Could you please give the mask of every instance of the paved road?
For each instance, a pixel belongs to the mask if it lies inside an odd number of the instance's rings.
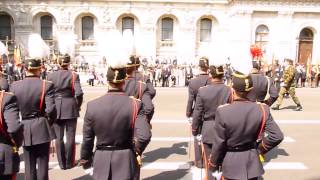
[[[284,142],[277,148],[268,154],[265,166],[266,172],[264,176],[264,180],[320,180],[320,164],[319,152],[320,144],[318,139],[320,136],[320,114],[318,102],[320,102],[320,89],[297,89],[297,93],[305,110],[301,112],[293,112],[294,105],[291,99],[285,99],[282,111],[272,111],[274,117],[278,122],[286,137]],[[167,180],[184,179],[188,180],[195,179],[201,179],[201,171],[190,166],[190,162],[192,162],[192,151],[189,153],[190,137],[190,128],[184,117],[187,93],[187,88],[162,88],[157,90],[157,95],[155,99],[156,111],[152,125],[153,137],[152,141],[145,152],[143,160],[144,164],[142,172],[142,178],[148,180]],[[71,170],[59,171],[56,156],[51,158],[50,163],[50,180],[67,180],[71,179],[82,180],[90,180],[89,171],[85,171],[80,168],[75,168]],[[77,158],[79,158],[79,151],[82,138],[81,134],[82,128],[82,120],[86,107],[86,102],[104,94],[107,91],[105,87],[88,87],[84,87],[85,93],[85,102],[82,109],[77,131]],[[21,163],[22,171],[17,178],[22,180],[23,172],[23,162]],[[191,152],[191,159],[189,155]]]

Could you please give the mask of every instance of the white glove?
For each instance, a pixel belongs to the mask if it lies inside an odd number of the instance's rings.
[[[190,117],[187,119],[190,125],[192,124],[193,119],[194,118]]]
[[[202,135],[200,134],[199,133],[196,137],[197,141],[200,141],[198,142],[202,141]]]
[[[283,81],[280,85],[281,87],[285,87],[286,86],[284,82]]]
[[[222,172],[216,171],[212,173],[212,176],[215,177],[216,180],[221,180],[222,174]]]

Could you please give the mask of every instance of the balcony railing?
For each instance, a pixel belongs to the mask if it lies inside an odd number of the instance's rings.
[[[161,47],[173,47],[174,46],[174,42],[172,41],[161,41],[160,44]]]
[[[96,41],[94,40],[81,40],[80,42],[80,46],[90,46],[88,47],[96,46]]]

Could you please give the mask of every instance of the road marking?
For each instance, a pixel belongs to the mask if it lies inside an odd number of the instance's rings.
[[[178,170],[193,169],[193,167],[187,162],[155,162],[151,163],[144,163],[142,169],[145,170]],[[269,162],[264,164],[264,169],[267,170],[304,170],[308,169],[303,163],[297,162]]]
[[[49,169],[60,169],[58,162],[49,162]],[[25,164],[23,160],[21,163],[20,161],[20,170],[24,170],[25,168]]]
[[[279,124],[305,124],[320,125],[320,120],[277,120],[275,121]],[[186,124],[189,122],[186,120],[177,120],[171,119],[173,120],[167,119],[156,119],[151,121],[152,124]]]
[[[303,163],[297,162],[269,162],[264,164],[264,168],[270,170],[304,170],[308,169]]]
[[[189,138],[191,137],[152,137],[151,142],[187,142],[194,141],[194,139],[193,137]],[[75,139],[76,143],[77,144],[81,144],[83,139],[83,135],[76,135]],[[291,143],[296,142],[293,138],[289,137],[285,137],[283,141],[283,142],[287,143]],[[66,142],[66,137],[64,137],[64,141]]]
[[[204,177],[205,171],[204,169],[200,169],[190,165],[190,163],[186,162],[154,162],[152,163],[143,163],[142,170],[189,170],[192,174],[193,179],[197,179],[201,176],[201,172]],[[309,169],[302,163],[298,162],[269,162],[264,164],[264,169],[267,170],[305,170]],[[86,174],[91,174],[91,176],[93,172],[93,168],[91,168],[86,170],[85,171]]]

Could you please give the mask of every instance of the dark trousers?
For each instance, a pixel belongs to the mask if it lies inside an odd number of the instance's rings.
[[[94,86],[94,79],[89,79],[89,84],[90,86]]]
[[[0,180],[16,180],[16,175],[0,175]]]
[[[31,146],[24,146],[23,148],[24,152],[25,172],[25,179],[28,180],[48,180],[49,156],[49,152],[50,142],[47,142],[49,143],[45,143]],[[38,170],[37,168],[38,165]]]
[[[57,137],[55,141],[57,156],[60,168],[63,169],[69,169],[75,166],[75,136],[77,123],[77,119],[65,119],[61,120],[61,119],[56,121],[53,125],[55,131],[56,137]],[[64,141],[64,133],[66,130],[66,138],[67,142],[65,144]]]
[[[207,164],[205,165],[208,165],[208,163],[210,155],[212,148],[212,144],[209,144],[203,143],[204,150],[207,162],[206,162]],[[207,174],[208,180],[212,180],[216,179],[212,176],[212,171],[209,170],[209,167],[208,170]]]
[[[203,168],[204,167],[203,165],[204,163],[202,157],[202,151],[201,144],[196,138],[195,136],[194,138],[194,145],[195,161],[195,166],[199,168]]]

